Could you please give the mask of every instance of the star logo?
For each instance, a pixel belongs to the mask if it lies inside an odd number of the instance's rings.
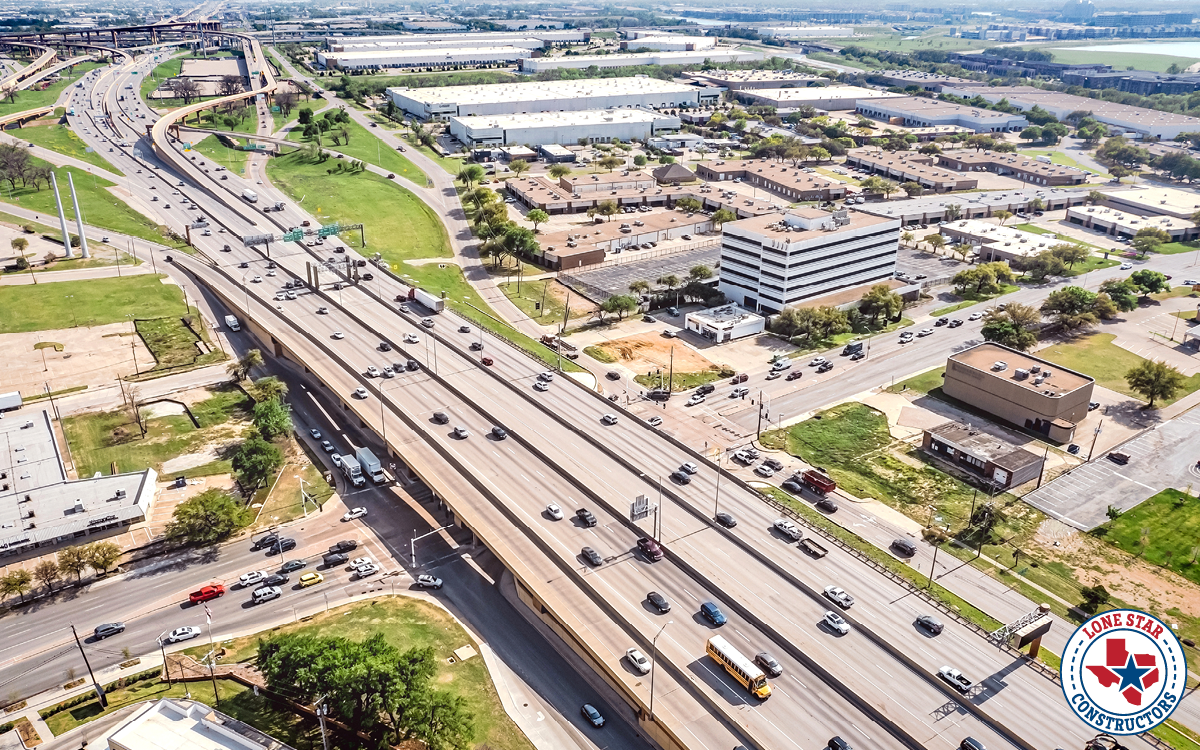
[[[1159,671],[1155,654],[1132,653],[1127,652],[1125,638],[1111,637],[1105,641],[1105,663],[1101,665],[1088,665],[1084,667],[1093,674],[1104,688],[1109,688],[1116,685],[1116,690],[1129,705],[1142,706],[1143,693],[1159,681]]]

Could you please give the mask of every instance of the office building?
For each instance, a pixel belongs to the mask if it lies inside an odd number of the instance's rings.
[[[728,301],[755,312],[777,313],[786,307],[845,289],[888,280],[895,274],[900,221],[844,209],[833,213],[811,208],[795,208],[783,214],[767,214],[723,224],[719,287]]]
[[[957,126],[967,128],[977,133],[989,133],[1019,131],[1028,126],[1028,122],[1024,116],[920,97],[894,96],[889,99],[876,98],[857,102],[855,109],[860,114],[898,126],[909,127]]]
[[[1010,262],[1018,258],[1032,257],[1060,243],[1054,236],[1033,233],[976,219],[961,219],[943,224],[940,228],[940,233],[948,239],[949,244],[967,244],[977,249],[979,262],[1005,261]]]
[[[1028,211],[1032,200],[1041,200],[1045,211],[1060,210],[1088,202],[1088,192],[1083,189],[1067,189],[1051,188],[1046,190],[1026,188],[1021,190],[994,191],[965,193],[953,195],[932,194],[906,200],[864,204],[855,210],[900,220],[904,226],[936,224],[941,221],[951,221],[955,211],[958,218],[969,219],[991,217],[996,212],[1002,210],[1012,213]]]
[[[637,108],[617,109],[457,117],[450,117],[450,134],[467,146],[486,145],[528,144],[535,146],[546,144],[574,145],[583,141],[590,143],[607,143],[615,140],[628,141],[634,139],[644,141],[661,132],[673,132],[679,130],[681,124],[678,117]]]
[[[627,78],[593,79],[419,88],[389,88],[386,93],[403,112],[425,120],[458,117],[606,109],[629,107],[660,109],[697,106],[715,101],[720,97],[718,91],[652,78]]]
[[[945,192],[976,189],[979,179],[934,166],[934,157],[908,152],[890,152],[858,151],[847,155],[846,164],[892,180],[898,183],[915,182],[921,185],[925,190],[933,192]]]
[[[583,225],[540,235],[541,263],[554,270],[562,270],[591,265],[603,261],[606,255],[638,250],[642,245],[680,239],[709,232],[713,229],[711,218],[703,213],[652,212],[639,214],[624,215],[611,221]]]
[[[862,102],[907,98],[900,94],[855,86],[830,86],[824,87],[761,89],[742,90],[738,92],[738,98],[744,102],[771,106],[781,109],[795,109],[806,106],[826,111],[853,110]]]
[[[1190,220],[1200,209],[1200,193],[1195,191],[1156,186],[1109,192],[1105,193],[1104,203],[1143,215],[1161,215]]]
[[[1169,235],[1171,242],[1183,242],[1200,239],[1200,228],[1189,219],[1182,219],[1167,215],[1152,215],[1123,211],[1117,208],[1104,205],[1069,207],[1066,217],[1068,222],[1096,231],[1102,232],[1112,237],[1131,238],[1144,228],[1154,228],[1161,229]]]
[[[963,470],[987,480],[996,491],[1002,491],[1037,479],[1041,474],[1043,462],[1042,457],[1022,447],[1016,440],[990,432],[984,432],[970,425],[948,422],[923,432],[922,449],[956,468]]]
[[[829,201],[845,198],[847,186],[813,171],[806,171],[783,162],[746,160],[719,160],[696,164],[696,175],[702,179],[714,183],[738,181],[770,191],[792,202],[811,201]]]
[[[0,421],[0,555],[22,554],[36,548],[91,541],[120,532],[128,526],[146,520],[156,496],[156,473],[152,470],[72,480],[68,477],[56,440],[49,410],[26,407],[7,413]]]
[[[718,307],[690,312],[685,316],[684,329],[697,334],[718,344],[762,333],[765,329],[766,321],[765,317],[746,310],[733,304],[728,304]]]
[[[952,355],[948,359],[942,390],[945,395],[963,402],[1000,420],[1043,435],[1056,442],[1065,443],[1073,439],[1077,425],[1087,414],[1094,386],[1093,378],[1030,355],[990,342],[986,342]]]
[[[653,65],[697,65],[707,62],[718,64],[748,62],[763,59],[761,54],[724,47],[695,51],[667,51],[602,55],[576,55],[528,58],[520,62],[521,72],[536,73],[554,69],[586,69],[594,67],[600,69]]]
[[[1062,81],[1065,85],[1096,89],[1112,88],[1144,96],[1150,96],[1155,94],[1174,95],[1185,95],[1200,90],[1200,73],[1187,73],[1173,74],[1135,70],[1133,71],[1073,71],[1062,74]]]
[[[136,708],[131,718],[108,737],[107,745],[110,750],[240,750],[293,750],[290,746],[244,723],[196,701],[164,698],[156,701],[147,702]]]
[[[1084,184],[1092,174],[1078,168],[1053,164],[1049,156],[1033,157],[995,152],[980,152],[968,150],[958,150],[937,155],[938,166],[958,172],[987,171],[1036,185],[1057,187]]]

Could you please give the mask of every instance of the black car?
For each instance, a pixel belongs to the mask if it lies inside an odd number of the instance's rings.
[[[759,665],[770,677],[779,677],[782,673],[782,668],[778,661],[767,652],[758,652],[754,658],[755,663]]]
[[[621,376],[619,372],[615,371],[609,371],[606,373],[606,377],[611,380],[619,380]]]
[[[369,273],[364,273],[361,278],[365,281],[369,281],[373,280],[373,274]]]
[[[492,436],[497,440],[502,440],[506,438],[508,434],[505,429],[499,426],[494,426],[491,431]]]
[[[333,554],[328,554],[323,557],[323,563],[328,567],[333,567],[344,564],[349,561],[349,556],[344,553],[331,553]]]
[[[240,263],[238,267],[244,269],[249,268],[249,262],[244,261]]]
[[[950,320],[943,317],[936,319],[934,325],[936,327],[946,326],[949,321]]]
[[[715,392],[715,384],[707,383],[700,386],[696,389],[696,393],[702,395],[706,395]]]
[[[588,546],[582,548],[581,554],[587,562],[593,566],[598,566],[602,564],[603,559],[599,553],[594,549]]]
[[[827,750],[853,750],[851,745],[839,736],[835,736],[828,741]]]
[[[917,550],[916,546],[910,540],[903,538],[897,538],[892,541],[891,546],[893,548],[904,555],[910,557],[916,554]]]
[[[280,573],[288,573],[302,569],[308,565],[307,561],[303,560],[290,560],[280,567]]]
[[[681,470],[677,470],[670,475],[670,478],[678,484],[683,485],[689,484],[691,480],[690,475]]]
[[[817,373],[823,373],[831,370],[834,368],[834,364],[831,362],[826,362],[817,367]]]
[[[258,585],[261,587],[281,586],[289,582],[289,576],[282,573],[278,573],[267,577]]]
[[[782,489],[793,494],[801,494],[802,488],[800,484],[794,480],[790,479],[782,483]]]
[[[646,599],[658,612],[663,614],[668,613],[671,609],[671,605],[668,599],[657,591],[652,591],[647,594]]]
[[[282,552],[292,550],[298,545],[294,538],[282,538],[273,543],[268,549],[268,555],[272,555],[281,554]]]
[[[100,640],[121,633],[125,631],[125,624],[121,622],[115,623],[107,623],[97,626],[94,630],[94,635],[95,639]]]
[[[268,547],[276,543],[279,539],[279,535],[272,532],[254,541],[254,549],[260,549]]]
[[[584,509],[578,509],[575,515],[585,527],[595,527],[597,524],[597,518],[590,510]]]
[[[449,416],[444,412],[435,412],[432,417],[433,421],[438,424],[447,424],[449,421]]]
[[[384,341],[379,343],[379,351],[391,351],[392,347],[388,342]]]
[[[916,624],[934,635],[940,634],[944,629],[944,624],[940,621],[931,615],[921,615],[916,618]]]
[[[731,514],[724,512],[720,512],[715,515],[716,521],[727,528],[732,528],[737,525],[737,521]]]
[[[950,321],[949,328],[955,328],[963,325],[963,321],[960,319],[955,319]]]
[[[773,458],[769,458],[763,461],[763,465],[764,465],[776,471],[779,471],[783,469],[783,463]]]
[[[605,723],[605,719],[595,707],[590,704],[584,704],[581,708],[581,712],[585,719],[594,727],[598,728],[603,727]]]
[[[816,503],[817,508],[830,513],[838,511],[838,506],[836,502],[827,497],[821,497]]]
[[[334,553],[347,552],[356,549],[359,543],[355,540],[342,540],[337,542],[329,548],[329,553]]]

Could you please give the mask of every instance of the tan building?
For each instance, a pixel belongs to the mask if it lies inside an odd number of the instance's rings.
[[[978,179],[952,171],[934,166],[934,159],[930,156],[914,154],[865,151],[847,154],[846,165],[866,170],[874,174],[886,177],[900,183],[907,182],[916,182],[929,191],[941,193],[978,188]]]
[[[1072,441],[1077,424],[1086,416],[1095,381],[1091,377],[997,344],[987,342],[953,355],[948,359],[943,386],[945,394],[1011,424],[1045,435],[1052,440],[1062,443]]]
[[[1002,437],[975,429],[970,425],[949,422],[924,431],[922,449],[954,466],[982,477],[999,489],[1006,489],[1035,479],[1040,475],[1043,462],[1042,457]]]
[[[986,171],[1001,175],[1007,175],[1019,180],[1041,186],[1057,186],[1076,185],[1085,183],[1090,175],[1084,170],[1049,163],[1047,156],[1046,161],[1017,154],[1005,154],[990,152],[956,151],[938,155],[938,165],[957,172]]]
[[[781,162],[769,162],[762,160],[721,160],[696,165],[696,175],[709,182],[740,181],[753,186],[763,188],[786,198],[791,202],[810,201],[829,201],[845,198],[847,186],[816,173]]]

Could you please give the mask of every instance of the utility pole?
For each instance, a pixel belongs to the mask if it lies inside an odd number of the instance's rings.
[[[215,708],[219,709],[220,705],[219,700],[219,693],[217,684],[215,680],[215,673],[214,669],[216,654],[212,636],[211,613],[206,604],[204,604],[206,615],[206,624],[208,625],[210,646],[209,659],[210,678],[212,682],[214,693]]]
[[[672,345],[670,354],[669,367],[669,377],[668,381],[669,385],[668,392],[673,391],[673,360],[674,346]]]
[[[71,627],[74,638],[80,651],[93,684],[94,689],[100,701],[102,708],[108,708],[108,702],[101,686],[97,683],[93,672],[73,623]]]
[[[324,704],[325,696],[321,696],[316,703],[315,708],[319,722],[322,739],[323,750],[329,750],[328,746],[327,737],[325,726],[325,716],[328,710]]]
[[[1101,418],[1100,422],[1094,430],[1094,435],[1091,447],[1090,447],[1087,461],[1090,462],[1094,451],[1095,445],[1099,435],[1102,431],[1103,418]]]

